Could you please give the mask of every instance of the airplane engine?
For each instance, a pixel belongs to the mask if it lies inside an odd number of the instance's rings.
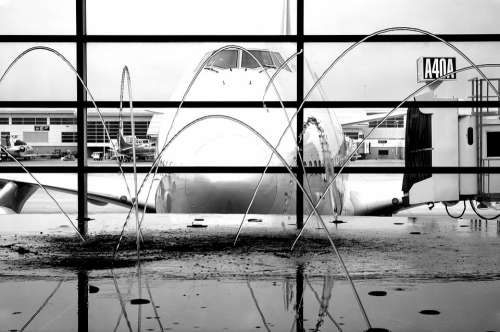
[[[260,174],[171,174],[162,178],[156,194],[156,209],[158,213],[245,213],[259,179]],[[275,213],[283,212],[274,207],[278,189],[278,175],[266,175],[250,212],[258,214]]]
[[[6,182],[0,190],[0,215],[7,214],[11,214],[20,213],[25,203],[37,189],[38,187],[34,185],[28,184],[20,184],[10,181]]]

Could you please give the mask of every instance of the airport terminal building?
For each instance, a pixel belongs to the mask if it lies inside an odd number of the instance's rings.
[[[22,140],[33,147],[34,154],[47,157],[51,155],[56,156],[70,152],[75,155],[77,154],[77,138],[76,111],[69,109],[64,110],[40,109],[35,110],[27,109],[11,109],[2,111],[0,115],[0,122],[1,144],[7,146],[11,138]],[[89,110],[87,118],[87,147],[89,156],[93,151],[104,152],[111,146],[97,111]],[[146,139],[148,127],[153,113],[147,111],[138,110],[134,112],[136,138]],[[112,140],[117,139],[120,123],[120,118],[118,110],[100,110],[105,121]],[[131,128],[128,112],[124,111],[122,115],[124,131],[124,135],[131,135]]]
[[[368,134],[374,127],[378,126],[366,140],[362,147],[357,151],[363,159],[392,159],[403,160],[405,155],[405,128],[406,116],[397,116],[389,119],[381,123],[377,120],[353,125],[344,126],[344,135],[358,142],[363,138],[368,136]],[[380,113],[366,112],[367,116],[375,115]]]
[[[51,155],[58,156],[65,154],[69,151],[77,156],[77,138],[76,111],[69,109],[54,110],[50,109],[10,109],[3,111],[0,116],[1,145],[8,146],[10,138],[19,139],[32,146],[35,154],[47,157]],[[405,116],[388,119],[381,124],[367,140],[364,147],[359,151],[363,158],[370,159],[404,159]],[[93,152],[101,152],[106,153],[111,147],[98,113],[89,109],[87,119],[87,140],[88,156]],[[136,136],[140,139],[149,139],[153,140],[157,138],[148,135],[148,129],[154,114],[146,110],[135,110],[134,115]],[[355,141],[365,137],[370,130],[377,125],[377,121],[370,122],[344,127],[344,134]],[[112,139],[116,140],[120,124],[119,110],[100,110]],[[123,111],[122,117],[124,129],[124,135],[131,135],[131,129],[128,111]],[[375,114],[372,112],[365,112],[367,116]]]

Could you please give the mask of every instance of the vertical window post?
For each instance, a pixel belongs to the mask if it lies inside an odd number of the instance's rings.
[[[87,176],[86,172],[87,158],[86,130],[87,120],[87,109],[85,108],[86,94],[85,89],[77,78],[77,122],[78,136],[77,140],[78,152],[77,166],[78,170],[77,174],[78,192],[78,228],[83,237],[87,236],[88,224],[87,197]],[[86,58],[87,46],[83,37],[86,35],[86,0],[76,0],[76,35],[77,39],[76,46],[76,61],[77,71],[85,84],[87,80],[87,63]]]
[[[77,279],[78,307],[77,311],[78,317],[78,332],[88,332],[88,308],[89,286],[89,280],[88,271],[81,270],[77,272]]]
[[[299,182],[303,185],[303,175],[302,168],[299,163],[303,156],[303,141],[298,139],[301,137],[303,128],[304,118],[303,110],[300,110],[297,115],[296,120],[296,130],[298,146],[297,157],[297,171],[296,175]],[[297,107],[303,102],[304,86],[304,52],[303,52],[297,56],[297,76],[296,80],[297,86],[296,97]],[[303,50],[304,46],[304,0],[297,0],[297,43],[296,45],[297,51]],[[303,225],[303,214],[304,210],[303,205],[303,194],[298,185],[296,191],[296,221],[297,229],[302,229]]]

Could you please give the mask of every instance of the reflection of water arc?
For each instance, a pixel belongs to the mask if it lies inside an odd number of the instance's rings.
[[[134,197],[135,197],[132,201],[133,205],[131,206],[134,208],[136,217],[137,246],[137,253],[139,256],[139,246],[140,244],[138,240],[139,233],[138,202],[137,177],[136,150],[136,146],[135,125],[133,104],[132,89],[131,83],[130,72],[127,66],[124,66],[122,70],[120,96],[119,116],[121,117],[122,112],[123,108],[123,94],[124,90],[125,78],[126,78],[129,101],[129,107],[131,127],[132,143],[132,153],[134,188]],[[120,136],[123,133],[119,133]]]
[[[125,303],[122,295],[118,286],[117,280],[113,268],[110,271],[112,276],[115,289],[115,290],[117,294],[121,309],[120,316],[114,331],[118,328],[120,322],[121,316],[122,315],[124,316],[129,332],[133,332],[125,307]]]
[[[67,278],[63,278],[63,279],[59,281],[54,289],[48,296],[41,305],[36,311],[30,318],[22,327],[19,331],[21,332],[24,331],[35,318],[45,307],[49,302],[50,300],[56,293],[62,284],[66,279]]]
[[[272,82],[271,77],[262,64],[254,55],[245,48],[237,45],[227,45],[220,48],[215,51],[208,57],[202,63],[198,68],[195,73],[193,77],[189,83],[182,97],[179,105],[174,115],[170,126],[165,137],[165,144],[167,141],[173,127],[174,123],[181,108],[190,91],[202,70],[204,69],[208,62],[212,60],[217,54],[225,50],[235,49],[244,52],[251,57],[266,74],[270,82]],[[281,108],[286,112],[281,96],[273,82],[272,85],[278,97],[280,104]]]
[[[138,289],[138,300],[142,300],[141,274],[140,257],[140,228],[139,221],[138,198],[137,185],[136,150],[135,123],[134,118],[133,101],[130,74],[128,67],[124,66],[122,73],[121,80],[120,103],[120,116],[122,111],[123,96],[125,79],[126,76],[126,79],[128,91],[131,127],[132,143],[132,153],[134,188],[135,197],[133,201],[133,207],[135,212],[136,224],[136,251],[137,267]],[[138,331],[140,331],[140,313],[141,307],[139,307]]]
[[[164,328],[161,322],[160,317],[158,312],[157,307],[153,299],[153,298],[152,294],[147,278],[145,282],[149,297],[152,308],[155,315],[154,319],[155,318],[159,326],[160,331],[163,332],[164,332]]]
[[[293,115],[286,128],[282,134],[275,148],[278,147],[287,130],[290,126],[293,120],[301,110],[313,91],[319,84],[329,71],[347,54],[352,50],[367,40],[377,35],[393,31],[411,31],[430,36],[445,44],[464,58],[488,83],[488,84],[499,97],[500,99],[500,94],[494,86],[480,69],[459,49],[450,43],[439,37],[427,31],[418,28],[402,27],[396,27],[377,31],[364,38],[360,41],[352,45],[342,52],[319,77],[307,93],[299,107]],[[361,145],[369,136],[384,120],[388,118],[393,111],[401,106],[403,102],[410,98],[410,96],[394,109],[387,113],[383,120],[377,124],[377,126],[370,131],[345,160],[339,171],[331,180],[315,206],[316,208],[329,190],[331,185],[342,171],[351,158],[357,151]],[[370,329],[371,327],[370,323],[353,283],[348,273],[346,275],[352,286],[353,292],[367,324]],[[292,246],[292,251],[295,244],[300,237],[306,225],[304,225]],[[425,84],[422,88],[417,90],[413,95],[426,88],[429,84]],[[449,74],[449,73],[433,81],[431,82],[436,82]],[[313,213],[310,213],[306,221],[307,221]],[[339,254],[339,259],[342,265],[343,263]],[[326,226],[324,230],[328,233]]]
[[[308,193],[304,189],[300,183],[295,176],[291,168],[287,163],[285,159],[279,152],[275,150],[271,143],[262,135],[256,130],[249,125],[244,122],[240,120],[226,115],[217,114],[213,115],[209,115],[198,118],[192,121],[186,125],[177,132],[172,137],[165,145],[161,152],[164,153],[169,146],[181,135],[189,128],[200,122],[212,119],[222,119],[230,121],[239,125],[249,130],[263,142],[268,148],[273,150],[274,154],[279,158],[282,163],[306,197],[306,198],[311,206],[316,212],[316,213],[321,220],[321,218],[314,205]],[[333,240],[331,240],[331,241],[333,245]]]
[[[208,62],[219,53],[225,50],[232,49],[240,50],[250,56],[266,74],[270,83],[273,87],[275,92],[278,97],[280,105],[284,112],[288,121],[288,115],[284,106],[281,96],[279,92],[274,84],[273,80],[260,61],[250,52],[246,48],[236,45],[226,45],[216,50],[206,59],[202,63],[197,69],[193,77],[189,83],[183,95],[179,105],[174,115],[164,140],[163,145],[167,143],[169,137],[175,121],[182,106],[186,98],[199,75]],[[165,149],[164,150],[164,145],[161,150],[153,161],[152,166],[143,180],[139,189],[140,192],[154,169],[156,175],[161,158],[160,157]],[[131,207],[124,223],[119,240],[115,249],[115,255],[118,250],[123,236],[124,230],[130,216],[133,207]],[[141,225],[145,215],[143,214],[139,223]],[[153,181],[148,192],[148,198],[151,191]],[[295,56],[293,55],[286,60],[289,61]],[[264,97],[263,99],[263,107],[265,107]],[[291,132],[293,136],[295,136],[292,128]],[[248,214],[250,206],[247,211]],[[273,154],[269,157],[272,158]],[[256,196],[256,190],[254,194]]]
[[[120,240],[123,236],[123,233],[128,222],[132,209],[134,209],[136,217],[136,225],[138,237],[141,233],[140,230],[140,226],[138,222],[138,198],[137,181],[136,158],[136,148],[135,127],[135,123],[133,115],[133,103],[131,83],[130,74],[128,66],[124,66],[122,70],[120,92],[119,115],[119,122],[118,143],[119,147],[115,150],[118,152],[120,147],[120,135],[122,135],[124,130],[122,121],[123,101],[124,86],[125,82],[125,76],[127,79],[127,83],[129,99],[129,108],[131,123],[131,128],[133,140],[132,146],[133,158],[134,189],[135,199],[131,199],[132,203],[129,213],[123,225],[120,235]],[[124,178],[127,188],[130,197],[132,198],[131,192],[128,186],[128,182]],[[145,206],[143,213],[145,213],[147,206],[147,200],[149,196],[149,192],[146,199]],[[120,159],[117,155],[117,161],[121,163]],[[139,246],[138,242],[136,246]],[[114,258],[115,251],[113,256]]]
[[[302,134],[301,134],[300,138],[302,141],[307,130],[312,126],[317,130],[319,134],[318,137],[321,148],[322,158],[323,156],[324,168],[326,177],[325,178],[329,180],[334,176],[334,170],[333,157],[331,157],[331,153],[328,142],[326,139],[324,130],[319,121],[314,117],[309,117],[303,126]],[[332,185],[333,190],[329,190],[330,196],[330,203],[332,208],[332,212],[334,215],[338,215],[342,213],[343,203],[343,194],[335,184]]]
[[[320,306],[320,311],[318,317],[318,323],[320,318],[323,323],[322,316],[326,315],[332,322],[339,331],[339,332],[343,332],[340,326],[335,320],[330,313],[328,309],[329,303],[331,298],[331,294],[333,287],[333,278],[330,276],[326,276],[324,279],[322,298],[320,298],[318,294],[307,277],[304,278],[307,283],[318,303]],[[320,325],[319,327],[317,323],[315,331],[319,331]]]
[[[272,153],[258,181],[246,210],[243,216],[236,234],[235,239],[233,245],[235,245],[242,230],[243,225],[256,198],[257,192],[261,185],[273,158],[273,154]],[[286,60],[273,74],[273,75],[269,80],[264,91],[262,98],[263,107],[265,107],[265,97],[270,86],[275,87],[274,81],[277,76],[286,66],[289,62],[303,52],[303,50],[301,50],[293,54],[289,57]],[[304,175],[305,183],[307,188],[312,196],[312,192],[311,188],[301,153],[298,153],[299,161],[300,166]],[[297,149],[299,149],[299,143],[297,142],[295,133],[292,127],[290,127],[290,132],[292,136],[294,142],[296,142]],[[288,122],[292,122],[291,121],[285,109],[284,108],[284,113]]]
[[[95,99],[85,83],[78,73],[74,66],[69,61],[66,57],[56,50],[52,48],[45,46],[35,46],[25,50],[18,55],[9,65],[4,72],[0,78],[0,83],[2,81],[18,61],[30,52],[38,50],[47,51],[50,53],[55,55],[63,61],[73,72],[89,96],[94,107],[96,109],[100,119],[103,124],[107,138],[115,149],[114,143],[111,140],[111,138],[107,129],[101,112],[99,108],[96,104]],[[119,163],[120,168],[121,170],[121,166]]]
[[[259,314],[262,322],[268,332],[272,332],[271,331],[270,329],[260,306],[254,292],[249,279],[247,279],[247,287],[249,288],[250,294],[256,307]]]
[[[266,85],[262,98],[262,102],[265,107],[265,98],[270,87],[270,86],[274,86],[274,81],[278,74],[282,72],[283,69],[287,66],[289,62],[296,58],[299,55],[303,53],[303,50],[300,50],[289,57],[278,67],[270,78],[267,85]]]
[[[37,50],[46,51],[57,56],[60,59],[71,69],[76,76],[81,85],[83,86],[99,116],[100,120],[102,124],[108,140],[111,144],[114,150],[116,148],[111,138],[109,132],[106,126],[100,110],[96,103],[94,98],[91,92],[72,64],[66,57],[56,50],[52,48],[45,46],[36,46],[27,49],[20,53],[8,66],[0,78],[0,84],[6,76],[15,65],[20,60],[29,53]],[[69,219],[72,225],[73,225],[72,221],[62,209],[58,203],[39,182],[31,173],[24,168],[20,162],[16,160],[16,162],[22,166],[23,170],[29,174],[42,188],[56,204],[64,215]],[[132,196],[122,168],[121,163],[117,157],[117,162],[122,176],[124,180],[128,193],[132,201]],[[73,226],[82,240],[83,240],[83,236],[79,233],[77,228]],[[123,90],[123,76],[122,78],[122,92]]]
[[[186,98],[202,70],[204,69],[208,62],[212,60],[217,54],[225,50],[232,49],[236,49],[245,52],[257,63],[262,70],[266,69],[257,58],[245,48],[235,45],[226,45],[216,50],[200,64],[184,92],[179,105],[175,112],[164,140],[162,148],[154,160],[147,174],[143,180],[139,189],[141,193],[142,188],[154,169],[156,176],[161,157],[175,122]],[[123,237],[124,231],[130,217],[132,209],[131,207],[123,225],[119,239],[113,256],[114,258],[119,249],[121,241]],[[273,83],[274,90],[278,96],[281,107],[286,115],[286,111],[280,95]],[[147,199],[149,197],[153,183],[152,181],[148,191]],[[141,225],[145,215],[143,214],[139,223]],[[271,78],[266,70],[265,72],[271,82]]]
[[[3,151],[7,156],[13,160],[21,167],[23,171],[27,173],[37,184],[49,197],[56,205],[61,212],[66,218],[72,226],[83,243],[85,241],[85,239],[79,231],[78,229],[73,222],[70,217],[55,198],[50,193],[29,170],[25,168],[24,164],[17,159],[6,149],[1,145],[0,146],[0,151]]]
[[[308,91],[299,107],[293,115],[283,132],[275,147],[276,148],[279,146],[286,132],[297,115],[303,108],[305,103],[309,98],[312,92],[320,83],[323,79],[338,62],[346,55],[355,48],[364,42],[376,36],[390,32],[401,31],[411,31],[430,36],[443,43],[452,49],[465,59],[488,83],[488,84],[499,97],[500,99],[500,94],[494,86],[480,69],[458,48],[440,37],[422,29],[407,27],[394,27],[377,31],[367,36],[350,46],[341,53],[327,68],[320,76]],[[440,79],[448,75],[442,75],[439,79]],[[354,153],[357,149],[353,151]]]
[[[187,129],[197,123],[210,119],[225,119],[236,123],[249,130],[258,137],[261,141],[267,145],[280,160],[291,176],[295,183],[303,193],[306,200],[321,223],[325,231],[327,237],[334,252],[337,257],[346,276],[346,278],[350,283],[364,317],[368,326],[371,327],[370,323],[350,275],[344,262],[334,243],[330,233],[323,219],[317,210],[317,206],[313,202],[311,198],[296,177],[284,158],[272,145],[269,141],[253,128],[244,122],[238,119],[225,115],[208,115],[194,120],[186,125],[173,136],[171,140],[169,140],[162,150],[162,154],[168,146]]]
[[[420,92],[429,86],[440,80],[450,74],[458,73],[469,70],[479,68],[489,68],[500,67],[500,64],[480,64],[482,65],[477,65],[465,67],[456,70],[450,73],[445,74],[434,80],[427,83],[413,92],[400,102],[396,107],[391,110],[380,120],[376,126],[371,129],[368,133],[359,143],[355,148],[344,161],[339,170],[331,180],[322,194],[320,200],[324,198],[326,194],[330,189],[333,182],[343,170],[352,157],[371,134],[396,110],[402,106],[402,105],[416,94]],[[304,226],[301,230],[291,246],[292,251],[295,245],[302,234],[312,214],[311,212],[304,223]]]

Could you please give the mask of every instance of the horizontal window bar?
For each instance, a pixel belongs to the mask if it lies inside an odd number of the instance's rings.
[[[185,101],[182,106],[185,108],[262,108],[263,105],[262,101]],[[134,107],[139,108],[147,107],[166,108],[176,108],[180,105],[180,101],[133,101]],[[97,107],[108,108],[119,108],[119,101],[99,101],[95,103],[99,106]],[[278,101],[266,101],[264,106],[271,108],[281,108],[281,103]],[[286,107],[293,108],[297,107],[297,101],[284,101],[283,104]],[[93,104],[87,100],[85,107],[92,108]],[[128,102],[123,102],[125,107],[128,105]]]
[[[86,35],[82,36],[70,35],[0,35],[0,42],[70,42],[121,43],[162,43],[195,42],[284,42],[297,42],[297,36],[293,35]]]
[[[400,104],[400,101],[394,101],[390,100],[384,101],[347,101],[307,101],[303,107],[307,108],[393,108]],[[68,101],[8,101],[4,100],[0,102],[0,108],[75,108],[81,106],[89,108],[93,108],[93,104],[89,101],[84,102]],[[450,100],[448,101],[407,101],[400,107],[405,108],[412,106],[440,108],[461,107],[500,107],[500,101],[493,101]],[[258,101],[186,101],[183,105],[184,108],[262,108],[262,102]],[[180,101],[134,101],[133,103],[135,108],[175,108],[179,106]],[[119,108],[119,101],[96,101],[97,107],[108,108]],[[281,104],[277,101],[269,101],[264,104],[269,108],[280,108]],[[284,106],[290,108],[296,108],[299,104],[295,101],[284,101]],[[128,102],[124,102],[125,108]]]
[[[71,42],[75,43],[79,40],[76,35],[0,35],[0,42],[34,42],[32,43],[43,42],[49,43],[56,42],[71,43]]]
[[[91,101],[82,102],[74,101],[0,101],[0,108],[75,108],[81,106],[89,108],[95,107]],[[260,101],[187,101],[183,103],[183,108],[263,108],[263,103]],[[134,108],[177,108],[181,102],[178,101],[133,101]],[[99,108],[119,108],[119,101],[97,101],[96,103]],[[269,101],[264,103],[269,108],[281,108],[280,102],[276,101]],[[283,103],[285,107],[292,108],[296,108],[298,104],[294,101],[284,101]],[[123,104],[125,108],[128,106],[128,102],[126,100]]]
[[[496,174],[500,173],[500,167],[397,167],[369,166],[363,167],[349,166],[344,168],[343,173],[360,174],[402,174],[407,173],[411,174],[422,173],[447,174]],[[234,167],[230,166],[166,166],[164,167],[159,167],[158,173],[262,173],[266,167],[260,166],[238,166]],[[25,166],[29,171],[35,173],[77,173],[81,170],[76,166]],[[119,166],[86,166],[81,171],[87,173],[119,173]],[[22,173],[23,171],[19,166],[0,166],[0,173]],[[324,168],[320,167],[306,167],[306,172],[312,174],[320,174],[324,173]],[[268,173],[288,173],[285,167],[275,167],[268,168]],[[137,166],[137,173],[146,173],[150,171],[150,166]],[[133,166],[122,166],[125,173],[133,173]],[[292,171],[297,172],[298,167],[291,167]],[[335,167],[335,174],[339,171],[340,167]]]
[[[159,173],[262,173],[266,167],[243,166],[231,167],[233,166],[165,166],[157,168]],[[33,166],[25,165],[25,168],[32,173],[78,173],[81,169],[77,166],[53,166],[49,165],[45,166]],[[115,166],[86,166],[80,171],[87,173],[118,173],[121,171],[117,165]],[[21,173],[24,171],[18,166],[2,166],[0,163],[0,173]],[[287,169],[284,167],[269,167],[267,173],[288,173]],[[151,167],[149,166],[137,166],[137,173],[148,173]],[[133,166],[122,166],[123,171],[126,173],[133,173]],[[293,167],[292,170],[297,171]]]
[[[375,36],[366,41],[369,42],[440,42],[435,38],[429,35],[415,34],[385,34]],[[437,36],[448,42],[493,42],[500,41],[500,34],[438,34]],[[361,40],[368,35],[306,35],[304,38],[306,42],[356,42]]]
[[[369,100],[365,101],[307,101],[304,108],[393,108],[399,105],[402,101],[394,101],[390,100],[384,101],[372,101]],[[460,107],[464,108],[469,107],[500,107],[500,101],[483,101],[461,100],[455,100],[439,101],[435,101],[407,101],[402,104],[401,108],[414,107],[426,108],[430,107],[435,108],[441,108]]]
[[[368,35],[306,35],[302,36],[292,35],[86,35],[82,36],[70,35],[0,35],[0,42],[93,42],[97,43],[101,42],[106,43],[147,43],[194,42],[299,42],[357,42]],[[367,42],[438,42],[435,38],[427,35],[413,34],[386,34],[372,37]],[[436,36],[450,42],[495,42],[500,41],[500,34],[440,34]]]

